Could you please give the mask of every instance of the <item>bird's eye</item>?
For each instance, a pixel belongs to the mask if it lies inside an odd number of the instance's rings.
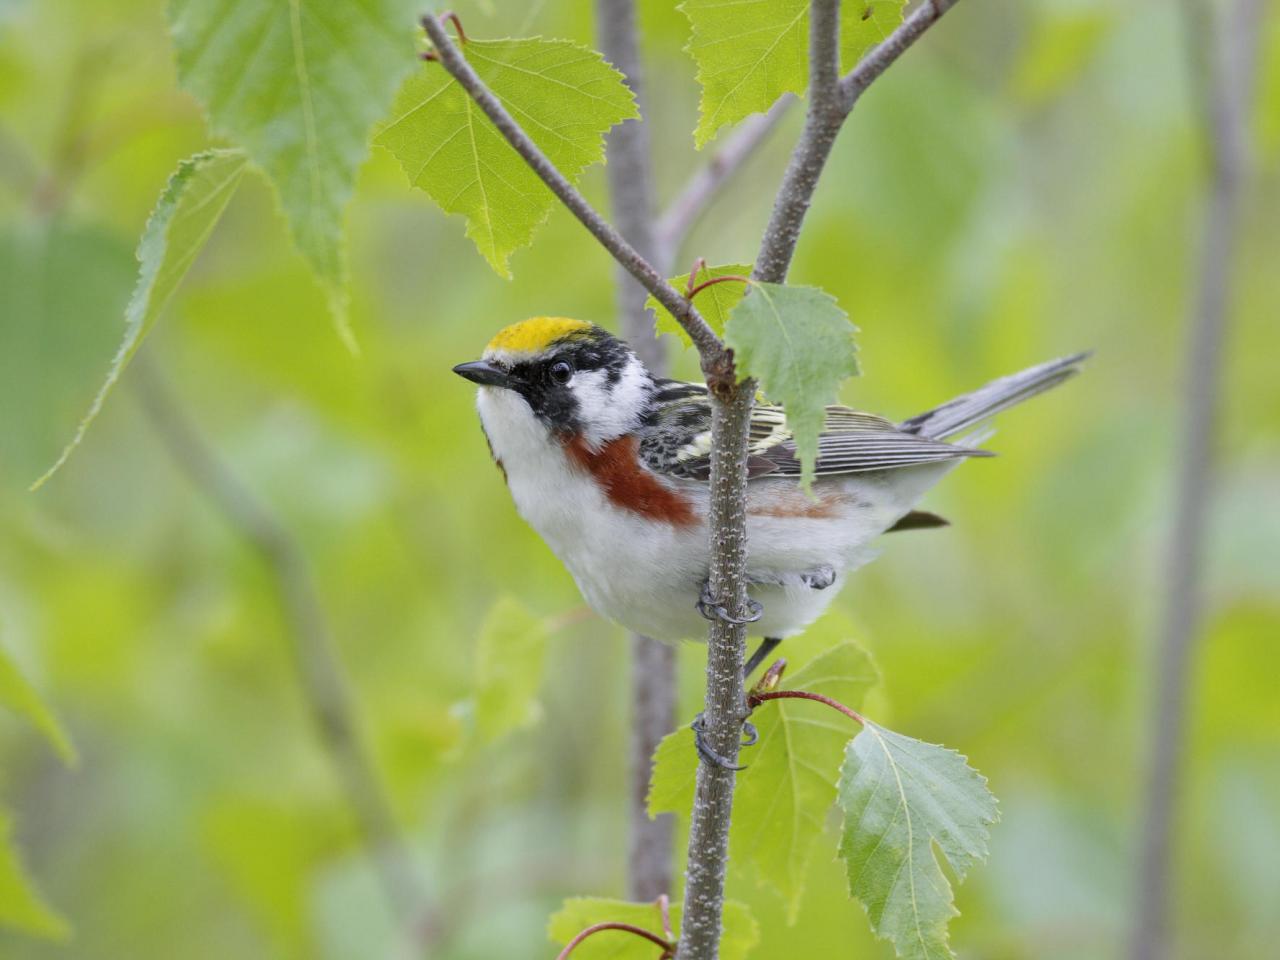
[[[549,375],[553,382],[563,385],[569,381],[574,373],[574,369],[571,363],[565,360],[559,360],[552,364],[549,369]]]

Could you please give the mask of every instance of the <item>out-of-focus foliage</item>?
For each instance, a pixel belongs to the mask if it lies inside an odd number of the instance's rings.
[[[499,599],[485,617],[476,636],[476,661],[475,692],[473,698],[461,706],[462,711],[471,715],[477,732],[483,741],[491,742],[535,723],[542,717],[542,711],[538,696],[542,678],[549,630],[546,621],[535,616],[519,602],[509,597]]]
[[[32,935],[60,939],[66,936],[68,929],[66,922],[44,902],[24,869],[12,839],[12,823],[8,814],[0,807],[0,928],[7,927]],[[44,736],[65,763],[75,764],[76,752],[62,725],[43,699],[22,674],[7,652],[0,646],[0,710],[8,710],[27,721]]]
[[[36,891],[33,882],[24,870],[12,843],[12,823],[5,811],[0,811],[0,929],[7,928],[35,936],[62,940],[66,938],[68,930],[66,922],[47,905]]]
[[[425,190],[446,212],[463,214],[467,220],[466,232],[496,272],[509,278],[508,260],[515,249],[528,245],[556,202],[552,193],[502,136],[467,93],[438,63],[427,64],[405,84],[396,100],[391,118],[375,141],[395,156],[413,185]],[[573,183],[587,167],[604,161],[604,134],[615,124],[638,115],[633,95],[618,72],[598,54],[573,42],[531,39],[466,42],[467,61],[550,160]]]
[[[76,751],[62,724],[40,695],[20,671],[7,652],[0,646],[0,706],[24,718],[42,734],[65,763],[74,764],[77,759]]]
[[[1184,329],[1203,179],[1177,3],[1084,1],[983,5],[965,0],[861,100],[809,214],[792,277],[830,292],[858,323],[863,376],[842,388],[841,401],[900,419],[1028,363],[1092,346],[1098,351],[1083,377],[998,419],[994,460],[962,464],[926,501],[952,528],[892,535],[836,602],[884,674],[864,712],[895,729],[962,749],[1002,799],[988,863],[969,875],[951,937],[975,957],[1052,960],[1117,956],[1128,916],[1159,580],[1166,538]],[[0,2],[0,627],[6,648],[63,719],[83,761],[67,769],[26,723],[0,713],[0,790],[26,870],[74,931],[65,945],[0,933],[4,958],[344,958],[392,955],[396,927],[300,696],[270,575],[176,466],[122,378],[75,458],[36,495],[24,491],[74,432],[122,339],[138,235],[176,163],[210,146],[201,109],[178,85],[162,0]],[[511,257],[512,281],[498,281],[451,220],[410,189],[392,157],[375,148],[349,204],[352,319],[363,353],[355,360],[323,322],[327,308],[260,178],[247,177],[144,350],[164,369],[207,440],[296,536],[314,570],[365,732],[437,911],[429,949],[442,960],[547,959],[546,920],[570,894],[623,895],[627,648],[622,632],[593,619],[550,636],[539,691],[543,721],[486,746],[472,745],[453,705],[475,695],[479,628],[498,597],[511,595],[542,619],[581,605],[571,578],[516,516],[475,421],[472,389],[448,368],[476,356],[498,327],[529,315],[564,314],[611,323],[614,269],[572,217],[554,208],[535,245]],[[1280,934],[1274,899],[1278,863],[1280,610],[1275,584],[1280,508],[1280,398],[1275,373],[1280,28],[1273,10],[1255,115],[1260,147],[1242,235],[1222,419],[1206,642],[1195,670],[1176,918],[1186,957],[1266,957]],[[887,955],[848,898],[842,864],[812,856],[798,918],[747,872],[730,883],[760,925],[759,957]],[[698,158],[687,147],[698,109],[687,22],[666,3],[642,3],[658,191],[673,197]],[[749,262],[799,119],[798,110],[691,238],[679,261]],[[587,0],[458,7],[470,35],[594,38]],[[1091,13],[1106,23],[1029,96],[1027,51]],[[703,652],[681,649],[682,717],[698,710]],[[824,647],[798,636],[782,652],[800,664]],[[603,175],[590,170],[581,185],[603,207]],[[696,360],[683,352],[676,370],[695,377]]]

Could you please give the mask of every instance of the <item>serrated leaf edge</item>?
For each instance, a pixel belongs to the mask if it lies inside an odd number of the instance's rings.
[[[72,437],[52,465],[30,485],[29,492],[37,491],[62,468],[83,440],[90,426],[101,412],[107,398],[149,331],[145,321],[149,312],[151,292],[164,260],[163,253],[151,269],[144,256],[146,248],[160,236],[167,242],[172,219],[181,201],[181,192],[203,163],[212,159],[240,157],[243,163],[220,189],[235,193],[247,164],[247,154],[239,148],[205,150],[181,161],[169,178],[143,229],[135,254],[139,264],[138,276],[125,309],[126,324],[125,335],[110,363],[107,375]],[[217,224],[220,215],[212,221],[188,263],[181,270],[185,274]],[[157,306],[157,316],[167,305],[167,301]],[[211,203],[216,194],[204,200]]]

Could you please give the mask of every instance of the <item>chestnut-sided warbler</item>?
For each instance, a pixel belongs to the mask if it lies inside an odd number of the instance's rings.
[[[709,559],[710,405],[706,386],[652,376],[627,344],[594,324],[566,318],[538,317],[506,327],[490,341],[480,360],[457,365],[453,371],[479,385],[478,410],[493,457],[504,474],[518,511],[570,571],[587,602],[600,614],[636,632],[667,641],[705,637]],[[825,611],[851,571],[871,559],[870,541],[889,530],[946,525],[943,519],[913,509],[926,491],[964,458],[991,455],[975,446],[974,427],[992,415],[1073,377],[1086,354],[1078,354],[1015,373],[900,423],[840,406],[828,406],[811,495],[800,487],[801,468],[782,408],[757,402],[751,416],[747,517],[749,593],[759,617],[754,629],[766,642],[748,664],[748,673],[781,638],[797,633]],[[943,440],[967,433],[957,445]]]

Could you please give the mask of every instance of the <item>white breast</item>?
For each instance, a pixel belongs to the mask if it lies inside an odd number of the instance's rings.
[[[535,529],[570,572],[587,602],[600,614],[632,630],[665,640],[704,638],[707,626],[694,606],[708,573],[708,540],[704,521],[682,527],[645,517],[612,503],[590,474],[572,461],[518,393],[482,386],[477,406],[494,454],[502,465],[519,514]],[[766,480],[751,483],[748,526],[749,571],[760,583],[750,593],[764,606],[764,618],[750,630],[755,635],[784,637],[800,631],[823,612],[842,586],[844,574],[873,557],[866,544],[907,512],[952,464],[940,464],[824,480],[820,486],[836,505],[834,516],[803,517],[806,501],[793,480]],[[825,591],[801,586],[800,575],[822,565],[833,567],[841,577]],[[693,504],[698,518],[707,516],[707,485],[694,481],[671,481]]]

